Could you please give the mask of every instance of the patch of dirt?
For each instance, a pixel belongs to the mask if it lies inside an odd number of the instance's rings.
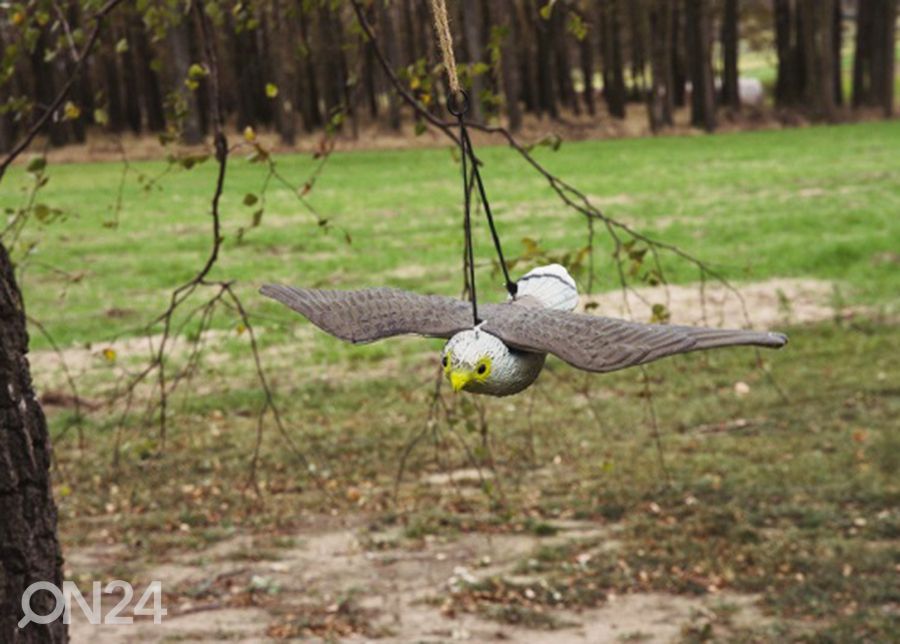
[[[749,326],[761,329],[772,329],[782,326],[810,323],[833,318],[837,313],[832,301],[834,294],[834,284],[823,280],[777,278],[761,282],[737,285],[735,293],[720,284],[707,284],[703,289],[697,284],[637,288],[624,293],[620,291],[581,297],[580,306],[582,310],[589,308],[592,313],[644,322],[651,320],[653,304],[664,304],[671,314],[670,322],[676,324],[716,326],[740,328]]]
[[[430,536],[412,543],[404,541],[398,528],[373,534],[357,526],[328,526],[324,518],[321,526],[312,521],[309,530],[295,535],[295,544],[248,562],[241,554],[253,549],[253,539],[242,535],[141,572],[143,582],[162,581],[168,613],[161,626],[142,621],[130,627],[90,626],[81,619],[72,624],[72,642],[161,642],[175,638],[186,641],[270,641],[270,636],[334,637],[332,641],[370,641],[374,634],[382,642],[506,641],[543,643],[549,637],[558,644],[619,641],[623,637],[643,637],[640,641],[665,642],[678,637],[682,625],[700,615],[714,615],[709,607],[727,600],[732,608],[733,619],[760,620],[755,597],[720,594],[697,598],[643,593],[612,598],[601,608],[582,611],[557,611],[561,628],[550,632],[503,624],[471,613],[445,614],[440,606],[450,588],[464,579],[470,583],[493,576],[511,576],[516,564],[538,547],[606,538],[611,549],[617,547],[615,528],[597,523],[570,520],[552,523],[558,532],[555,536],[466,534],[454,539]],[[69,554],[70,573],[79,574],[81,565],[89,566],[98,554],[94,550]],[[311,614],[323,615],[323,629],[341,623],[343,630],[316,631]]]

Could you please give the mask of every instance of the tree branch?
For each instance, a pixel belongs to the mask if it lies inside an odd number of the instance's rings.
[[[22,140],[14,146],[0,164],[0,182],[8,167],[21,153],[27,149],[37,135],[47,124],[53,115],[60,107],[73,86],[89,55],[100,36],[103,19],[120,4],[123,0],[109,0],[93,15],[94,27],[75,62],[75,66],[71,74],[52,102],[37,121],[33,124]]]

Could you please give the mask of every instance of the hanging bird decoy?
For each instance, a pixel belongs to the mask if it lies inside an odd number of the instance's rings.
[[[787,337],[779,333],[640,323],[573,312],[579,300],[575,283],[564,267],[555,264],[534,269],[518,280],[516,294],[505,303],[479,305],[480,322],[473,326],[471,304],[451,297],[418,294],[394,288],[374,288],[348,291],[295,288],[281,285],[264,285],[259,292],[290,307],[333,336],[357,344],[405,334],[448,339],[442,351],[442,367],[454,390],[502,397],[520,392],[537,380],[549,352],[576,368],[593,372],[609,372],[647,363],[668,356],[713,348],[748,345],[779,349],[787,343]]]

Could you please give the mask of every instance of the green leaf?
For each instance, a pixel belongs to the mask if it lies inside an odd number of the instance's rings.
[[[539,13],[541,17],[545,20],[549,20],[551,16],[556,0],[549,0],[544,6],[540,8]]]
[[[38,173],[42,171],[46,168],[47,162],[45,157],[41,156],[36,156],[31,159],[26,167],[26,171],[30,173]]]
[[[126,38],[122,38],[116,43],[115,50],[117,54],[122,54],[126,53],[129,49],[128,42]]]
[[[263,215],[264,211],[263,209],[259,209],[253,213],[252,220],[252,227],[257,227],[260,225]]]
[[[252,206],[259,201],[258,197],[252,193],[246,193],[243,199],[243,204],[246,206]]]
[[[207,71],[201,64],[194,63],[189,67],[188,72],[188,78],[195,81],[201,79],[207,75]]]
[[[268,98],[273,99],[277,97],[279,92],[278,86],[272,83],[267,83],[265,87],[265,93]]]
[[[35,217],[41,222],[45,222],[49,218],[51,214],[51,210],[47,205],[38,203],[34,206],[33,211]]]

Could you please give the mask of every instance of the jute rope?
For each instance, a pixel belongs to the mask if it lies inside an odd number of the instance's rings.
[[[459,98],[461,90],[453,48],[453,41],[450,29],[449,19],[445,0],[431,0],[432,11],[434,15],[435,25],[439,43],[441,49],[450,89],[455,98]]]

